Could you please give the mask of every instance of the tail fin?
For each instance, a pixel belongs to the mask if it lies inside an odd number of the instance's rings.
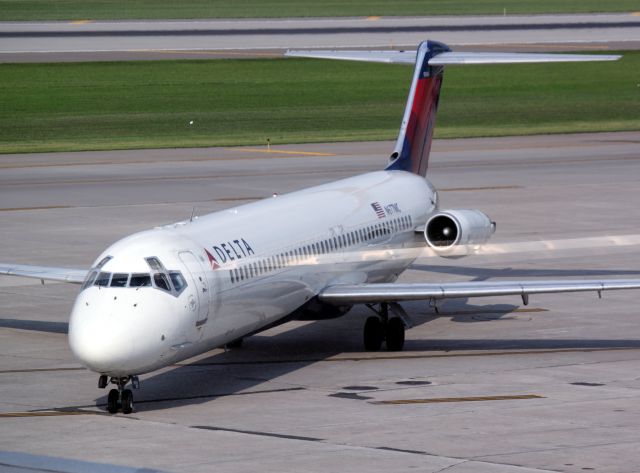
[[[443,75],[443,67],[451,65],[533,63],[599,61],[610,61],[620,59],[618,55],[549,54],[543,53],[499,53],[453,52],[444,44],[434,41],[425,41],[420,44],[416,53],[408,51],[287,51],[286,56],[403,64],[415,64],[415,69],[399,135],[387,170],[402,170],[425,176],[427,169],[436,115]]]
[[[432,66],[429,62],[434,56],[451,50],[446,45],[433,41],[427,41],[421,43],[417,51],[413,78],[398,138],[387,170],[402,170],[425,176],[427,169],[440,93],[443,79],[444,66]]]

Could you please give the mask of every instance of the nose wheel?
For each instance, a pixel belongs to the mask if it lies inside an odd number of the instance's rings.
[[[123,377],[113,377],[109,379],[106,375],[101,375],[98,383],[100,388],[105,388],[109,382],[113,384],[117,385],[117,389],[110,389],[107,399],[107,412],[114,414],[121,410],[123,414],[129,414],[133,412],[133,394],[131,389],[126,388],[126,385],[131,381],[132,387],[137,390],[139,386],[139,381],[137,376]]]

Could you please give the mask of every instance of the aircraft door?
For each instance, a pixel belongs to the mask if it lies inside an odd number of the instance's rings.
[[[180,260],[184,263],[188,271],[195,289],[189,297],[193,297],[196,305],[196,311],[197,313],[195,323],[196,327],[200,327],[206,323],[209,315],[210,293],[203,267],[194,254],[189,251],[181,251],[179,255]]]

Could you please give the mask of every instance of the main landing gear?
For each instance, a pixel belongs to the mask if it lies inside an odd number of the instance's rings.
[[[375,305],[368,305],[366,306],[378,315],[376,316],[370,316],[366,321],[364,328],[364,346],[367,351],[377,351],[381,348],[382,343],[386,341],[386,347],[388,351],[402,351],[405,339],[405,326],[410,327],[408,316],[399,304],[395,303],[381,303],[377,309]],[[389,308],[394,313],[393,317],[389,318]]]
[[[117,389],[110,389],[107,400],[107,411],[112,414],[117,413],[120,408],[123,414],[130,414],[133,410],[133,392],[125,387],[130,380],[133,389],[139,389],[139,380],[137,376],[115,377],[110,378],[106,375],[101,375],[99,378],[99,388],[104,389],[107,385],[109,383],[117,385]]]

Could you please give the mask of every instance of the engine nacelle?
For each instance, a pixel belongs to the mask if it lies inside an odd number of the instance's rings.
[[[480,211],[468,209],[470,210],[450,210],[437,212],[429,218],[425,226],[424,235],[429,247],[441,256],[446,257],[459,257],[467,255],[487,241],[495,231],[496,225],[487,215]]]

